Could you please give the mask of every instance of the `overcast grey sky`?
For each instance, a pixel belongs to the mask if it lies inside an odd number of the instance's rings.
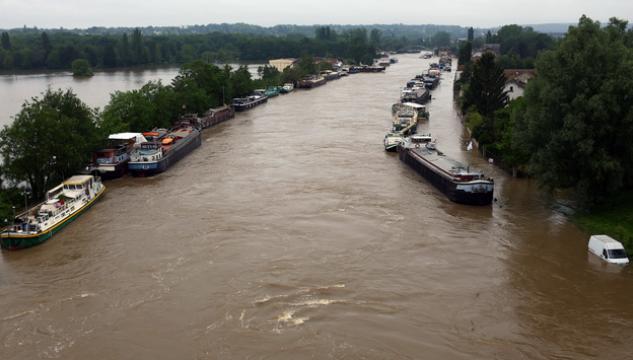
[[[122,0],[0,0],[0,29],[25,26],[80,28],[92,26],[122,26],[181,25],[242,22],[268,26],[278,24],[369,24],[377,23],[440,24],[468,25],[486,27],[513,23],[524,24],[563,22],[576,22],[583,13],[596,20],[605,20],[613,16],[629,19],[633,16],[633,0],[463,0],[441,1],[409,0],[367,0],[363,1],[325,0],[233,0],[156,0],[152,1]]]

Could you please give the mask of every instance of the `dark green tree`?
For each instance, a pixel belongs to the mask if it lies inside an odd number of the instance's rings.
[[[44,53],[45,58],[47,58],[50,53],[52,49],[52,46],[49,38],[47,33],[46,32],[42,32],[41,37],[41,46]]]
[[[136,90],[122,92],[118,91],[111,95],[111,100],[105,108],[103,112],[100,124],[101,133],[104,137],[111,133],[123,131],[148,131],[154,128],[167,128],[175,121],[180,109],[177,101],[177,97],[172,87],[168,86],[164,86],[159,82],[149,82],[141,88]]]
[[[466,41],[461,43],[459,48],[458,63],[460,65],[465,65],[471,62],[472,54],[472,44],[470,41]]]
[[[131,54],[129,41],[127,33],[124,33],[122,36],[121,41],[119,45],[119,52],[118,57],[122,65],[127,66],[131,65]]]
[[[505,106],[508,100],[507,92],[505,90],[506,79],[503,70],[495,60],[495,55],[491,53],[484,53],[480,60],[474,63],[471,77],[467,88],[464,95],[464,102],[465,109],[473,107],[481,114],[485,117],[492,116],[495,111]]]
[[[117,66],[117,56],[113,45],[111,44],[107,44],[104,49],[103,58],[103,66],[107,68],[112,68]]]
[[[326,41],[330,41],[335,39],[336,37],[336,32],[331,29],[331,27],[327,26],[320,26],[315,29],[315,35],[318,40]]]
[[[240,66],[236,71],[231,74],[231,79],[232,97],[240,97],[245,96],[249,94],[254,90],[250,72],[246,66]]]
[[[474,31],[473,27],[470,27],[467,32],[467,41],[472,43],[472,42],[474,39]]]
[[[441,31],[436,33],[432,36],[431,41],[432,46],[437,47],[449,47],[451,44],[451,35],[447,32]]]
[[[24,181],[28,183],[36,199],[40,199],[53,183],[62,179],[62,175],[68,176],[83,168],[97,142],[96,111],[85,104],[70,90],[65,91],[61,90],[53,91],[49,89],[42,95],[24,103],[22,109],[10,126],[5,126],[0,135],[0,155],[2,156],[4,177],[17,183]]]
[[[296,66],[301,72],[302,77],[303,76],[307,75],[316,74],[317,72],[317,68],[315,64],[314,58],[310,55],[304,54],[299,60]]]
[[[145,63],[145,51],[143,43],[143,37],[140,29],[136,28],[132,33],[131,56],[131,60],[132,64],[137,65]]]
[[[370,41],[369,39],[370,44],[376,48],[380,48],[382,44],[382,32],[375,28],[371,30],[370,35]]]
[[[89,61],[85,59],[77,59],[72,62],[72,68],[73,76],[78,77],[88,77],[93,76],[92,66],[91,65]]]
[[[633,185],[633,148],[631,144],[633,132],[633,51],[628,40],[632,32],[626,30],[626,22],[613,18],[605,28],[584,15],[577,26],[570,28],[568,33],[555,50],[545,52],[539,58],[536,65],[538,77],[530,83],[525,95],[527,106],[525,130],[522,135],[528,138],[532,155],[530,163],[532,172],[549,188],[574,189],[580,199],[592,204]]]
[[[1,37],[1,44],[3,49],[6,50],[11,50],[12,48],[12,46],[9,34],[6,32],[2,32]]]

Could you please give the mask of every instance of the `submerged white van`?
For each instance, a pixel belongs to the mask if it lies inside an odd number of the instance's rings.
[[[588,251],[599,257],[606,262],[614,264],[625,265],[629,263],[629,259],[623,246],[620,242],[606,235],[591,235],[588,245]]]

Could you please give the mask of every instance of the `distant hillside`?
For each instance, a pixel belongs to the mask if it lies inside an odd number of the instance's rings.
[[[532,27],[535,31],[545,33],[552,34],[556,34],[567,33],[569,27],[577,25],[576,23],[551,23],[549,24],[539,24],[523,25],[526,26]]]
[[[267,27],[242,23],[228,24],[222,24],[193,25],[181,26],[141,27],[141,32],[145,35],[172,35],[203,34],[215,32],[224,33],[281,36],[295,34],[313,37],[315,33],[315,28],[322,26],[328,26],[339,33],[356,28],[379,29],[385,37],[429,38],[438,32],[447,32],[454,38],[460,38],[466,36],[467,28],[453,25],[434,25],[430,24],[418,25],[392,24],[358,25],[279,25]],[[106,35],[130,33],[135,29],[131,27],[92,27],[84,29],[70,29],[60,28],[54,29],[20,28],[5,30],[11,33],[39,32],[43,31],[52,32],[68,32],[85,35]]]

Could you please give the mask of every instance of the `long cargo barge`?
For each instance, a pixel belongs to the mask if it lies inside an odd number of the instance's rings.
[[[320,76],[310,76],[312,77],[307,77],[303,79],[298,82],[298,88],[307,89],[309,89],[317,87],[325,84],[327,81],[324,77]]]
[[[237,98],[233,99],[232,105],[235,111],[244,111],[252,108],[267,102],[269,97],[263,95],[259,95],[252,95],[242,98]]]
[[[179,122],[193,126],[201,130],[214,126],[220,123],[228,120],[234,117],[235,113],[234,109],[231,106],[225,105],[220,107],[214,108],[208,110],[200,117],[195,114],[186,114],[180,117]]]
[[[434,143],[430,142],[430,136],[411,136],[398,145],[398,152],[400,160],[408,165],[421,175],[447,196],[450,200],[458,203],[472,205],[490,205],[493,199],[494,183],[493,179],[485,177],[482,172],[474,171],[460,163],[448,157],[436,149]]]
[[[148,132],[143,134],[148,140],[131,154],[131,159],[128,165],[131,174],[137,176],[148,176],[160,173],[165,171],[172,165],[190,153],[201,145],[201,133],[195,128],[191,126],[182,126],[168,132],[163,130],[163,131]]]

